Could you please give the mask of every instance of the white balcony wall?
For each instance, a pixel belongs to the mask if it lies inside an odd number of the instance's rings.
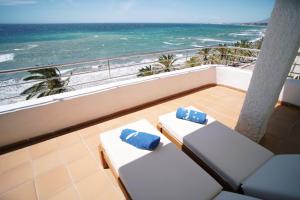
[[[131,108],[185,91],[211,84],[218,84],[246,91],[251,80],[252,72],[229,67],[219,66],[215,67],[211,66],[205,67],[197,67],[141,78],[114,83],[51,96],[17,103],[0,107],[0,147],[20,141],[56,131],[102,117],[124,110]],[[300,106],[300,81],[291,79],[287,79],[278,101],[282,101],[299,106]]]
[[[282,89],[279,97],[279,101],[285,102],[293,105],[300,106],[300,80],[296,80],[294,79],[288,78],[285,83]]]
[[[252,75],[252,71],[247,70],[243,70],[235,68],[229,67],[224,67],[218,66],[216,69],[216,84],[230,87],[245,91],[248,89]]]

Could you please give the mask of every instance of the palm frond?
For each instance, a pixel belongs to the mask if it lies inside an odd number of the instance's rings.
[[[42,88],[45,87],[46,83],[45,85],[45,82],[43,82],[35,84],[30,87],[26,89],[22,92],[21,91],[21,95],[24,95],[36,92]]]
[[[62,93],[63,92],[68,91],[67,85],[69,84],[70,78],[68,78],[64,80],[62,80],[60,70],[56,67],[52,67],[54,68],[48,68],[31,70],[27,71],[32,75],[27,77],[26,77],[22,80],[26,81],[33,80],[45,80],[41,82],[33,85],[22,92],[21,95],[28,95],[26,99],[29,99],[35,96],[37,96],[37,98],[54,94]]]
[[[24,81],[35,80],[42,80],[47,78],[43,75],[33,75],[31,76],[30,76],[23,78]]]

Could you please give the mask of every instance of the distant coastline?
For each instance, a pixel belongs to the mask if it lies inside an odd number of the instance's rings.
[[[246,25],[261,26],[267,26],[269,22],[269,18],[267,19],[254,22],[240,23],[242,25]]]

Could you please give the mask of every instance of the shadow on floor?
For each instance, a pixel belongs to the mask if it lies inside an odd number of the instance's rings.
[[[300,154],[300,109],[292,106],[280,105],[276,106],[270,119],[268,123],[267,130],[265,135],[259,143],[264,146],[276,154],[284,154],[288,153],[295,154]]]

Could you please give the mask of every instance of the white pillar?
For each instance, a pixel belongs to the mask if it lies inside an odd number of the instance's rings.
[[[277,0],[270,19],[259,56],[252,77],[245,101],[242,108],[237,125],[235,129],[239,132],[245,135],[258,143],[265,133],[267,123],[271,115],[287,76],[290,70],[300,45],[300,0]]]

